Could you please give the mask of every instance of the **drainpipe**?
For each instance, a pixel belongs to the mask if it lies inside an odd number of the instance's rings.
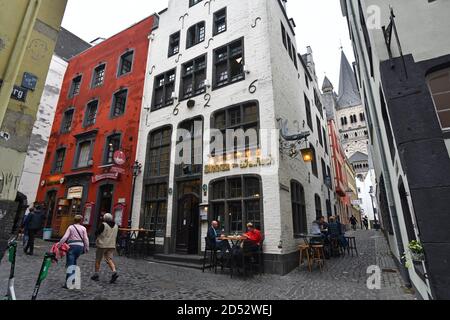
[[[0,90],[0,127],[2,125],[15,83],[26,51],[27,45],[29,42],[38,15],[42,0],[29,0],[27,9],[18,35],[13,50],[9,59],[4,77],[2,86]]]
[[[390,216],[391,214],[399,255],[401,256],[405,250],[399,224],[397,210],[395,206],[390,172],[389,173],[387,158],[384,148],[379,120],[377,116],[372,116],[374,128],[376,131],[375,137],[371,137],[378,140],[382,165],[381,165],[385,183],[387,198],[390,210]],[[356,20],[357,15],[352,0],[348,0],[347,5],[351,10],[351,15],[354,17],[353,22],[353,26],[357,40],[355,44],[357,45],[360,52],[363,53],[364,51],[361,44],[362,42],[361,36],[357,27]],[[367,90],[369,101],[367,107],[372,115],[376,115],[375,108],[375,99],[372,90],[368,86]],[[408,287],[412,287],[409,271],[408,271],[401,262],[400,272]],[[367,84],[370,84],[370,78],[367,63],[365,57],[362,60],[364,76]]]

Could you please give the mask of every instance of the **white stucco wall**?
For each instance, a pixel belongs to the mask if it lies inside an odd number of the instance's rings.
[[[46,152],[60,92],[62,86],[63,80],[68,64],[66,61],[55,55],[53,55],[46,81],[45,86],[37,114],[37,119],[34,125],[29,146],[22,176],[20,182],[19,191],[27,196],[29,205],[35,201],[38,187],[39,187],[42,168],[45,160]]]

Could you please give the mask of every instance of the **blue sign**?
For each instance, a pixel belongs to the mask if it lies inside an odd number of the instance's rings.
[[[30,73],[25,72],[23,76],[22,83],[22,87],[33,91],[35,90],[37,84],[38,78],[34,75]]]

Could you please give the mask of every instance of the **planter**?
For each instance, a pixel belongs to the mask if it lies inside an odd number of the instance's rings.
[[[416,253],[412,252],[411,255],[412,260],[414,263],[414,264],[418,263],[421,264],[425,259],[424,254],[422,253]]]

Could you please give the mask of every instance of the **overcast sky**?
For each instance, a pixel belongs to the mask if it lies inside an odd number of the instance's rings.
[[[289,0],[288,5],[288,15],[296,21],[297,46],[300,53],[305,53],[307,45],[312,47],[318,76],[321,82],[325,73],[333,83],[337,92],[339,78],[340,50],[341,44],[350,61],[354,60],[346,22],[342,15],[339,0]],[[88,42],[100,37],[107,38],[139,21],[146,17],[167,7],[168,0],[69,0],[63,23],[64,27]]]

